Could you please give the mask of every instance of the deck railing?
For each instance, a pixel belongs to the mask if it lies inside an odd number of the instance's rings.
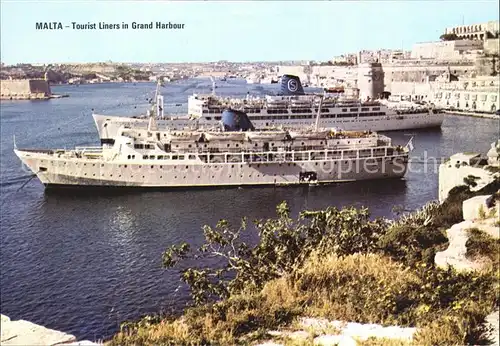
[[[75,147],[75,151],[85,153],[102,153],[102,147]]]

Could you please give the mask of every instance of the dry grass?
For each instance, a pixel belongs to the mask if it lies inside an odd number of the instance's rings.
[[[357,342],[358,346],[408,346],[412,345],[412,343],[408,341],[399,340],[395,339],[381,338],[374,338],[372,337],[367,340],[363,341],[359,341]]]
[[[422,327],[415,339],[416,345],[447,345],[466,344],[480,340],[484,330],[480,327],[488,304],[479,304],[471,299],[462,297],[457,301],[448,304],[434,305],[424,299],[438,299],[433,287],[413,269],[409,269],[383,255],[354,255],[343,257],[314,255],[308,259],[300,270],[292,275],[268,282],[260,292],[245,292],[216,304],[188,309],[181,319],[136,328],[117,334],[109,345],[223,345],[252,344],[259,340],[267,340],[266,331],[280,329],[292,330],[300,328],[296,317],[307,316],[357,322]],[[337,334],[339,330],[326,330],[308,329],[309,338],[300,340],[283,338],[283,342],[288,345],[310,345],[315,336],[325,334]],[[406,345],[404,341],[368,340],[361,345]],[[458,277],[452,280],[465,280]]]
[[[407,319],[394,316],[402,315],[404,311],[412,308],[411,304],[406,306],[405,297],[420,284],[417,276],[389,258],[378,255],[356,255],[340,258],[329,256],[322,258],[317,254],[305,263],[294,284],[296,291],[302,292],[302,301],[308,304],[304,308],[306,315],[349,321],[355,321],[363,323],[402,324],[408,324]]]

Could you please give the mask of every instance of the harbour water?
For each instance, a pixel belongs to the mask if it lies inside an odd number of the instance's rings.
[[[1,313],[15,319],[24,319],[86,339],[98,340],[108,337],[118,329],[120,322],[138,318],[143,315],[163,311],[177,311],[187,302],[188,292],[179,283],[177,273],[161,269],[161,253],[169,245],[182,241],[199,244],[203,241],[202,226],[225,218],[235,223],[245,215],[250,220],[274,216],[274,206],[285,199],[294,213],[306,208],[312,209],[345,205],[368,206],[374,216],[392,217],[392,206],[400,205],[407,209],[414,209],[437,197],[438,189],[437,165],[440,159],[461,151],[486,152],[498,135],[498,120],[447,115],[441,130],[387,132],[396,144],[404,144],[414,135],[415,150],[406,180],[348,183],[328,186],[308,187],[232,189],[193,191],[46,191],[36,178],[28,181],[30,174],[13,153],[13,135],[19,148],[70,148],[76,145],[98,145],[99,141],[91,116],[92,108],[103,114],[137,114],[145,111],[156,86],[151,83],[111,84],[52,87],[54,93],[71,95],[67,98],[44,101],[14,101],[1,103],[1,254]],[[205,93],[210,92],[211,82],[207,80],[188,80],[169,84],[161,90],[167,104],[173,104],[165,113],[186,111],[187,96],[194,92]],[[244,80],[218,83],[217,93],[244,96],[248,93],[261,95],[278,89],[276,85],[246,85]]]

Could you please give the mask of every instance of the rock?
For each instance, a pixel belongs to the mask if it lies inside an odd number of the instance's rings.
[[[273,341],[266,341],[262,343],[260,343],[254,346],[285,346],[281,343],[276,343]]]
[[[376,338],[399,339],[411,341],[415,332],[416,332],[416,328],[404,328],[396,326],[386,327],[376,324],[368,324],[352,323],[348,323],[346,328],[343,330],[343,334],[350,336],[363,341],[367,340],[372,337]]]
[[[498,220],[499,219],[495,217],[484,220],[478,220],[474,222],[474,228],[477,228],[487,234],[496,239],[500,239],[500,228],[497,224]]]
[[[386,327],[376,324],[366,324],[338,321],[329,321],[325,319],[306,318],[302,318],[299,322],[303,328],[309,328],[315,330],[322,330],[335,329],[338,331],[337,336],[345,336],[362,340],[366,340],[371,337],[378,338],[382,338],[399,339],[411,341],[416,332],[416,328],[405,328],[396,326]]]
[[[477,191],[494,181],[495,177],[499,174],[486,169],[485,163],[486,159],[481,159],[480,154],[468,153],[459,153],[453,155],[445,162],[439,165],[439,202],[442,203],[448,196],[450,190],[457,186],[464,185],[464,178],[471,176],[477,177],[476,186],[470,187],[471,191]]]
[[[344,328],[347,324],[346,322],[338,321],[330,321],[326,319],[322,318],[301,318],[299,322],[302,327],[305,328],[310,328],[314,330],[321,330],[330,329],[334,328],[339,330],[339,331]]]
[[[483,195],[479,196],[476,196],[464,201],[462,206],[463,212],[463,216],[464,220],[477,220],[484,219],[490,217],[494,213],[498,218],[498,208],[500,207],[500,203],[496,201],[496,205],[492,208],[488,208],[487,201],[491,196],[489,195]]]
[[[489,151],[487,152],[488,164],[492,166],[496,166],[496,167],[500,166],[500,154],[499,156],[500,148],[500,140],[497,140],[497,143],[493,142]]]
[[[1,329],[1,338],[0,342],[2,346],[19,345],[50,345],[65,344],[76,341],[76,337],[70,334],[46,328],[24,320],[12,321],[6,316],[2,315],[1,322],[2,320]]]
[[[475,227],[474,222],[467,220],[454,225],[446,231],[449,242],[448,248],[444,251],[436,253],[435,258],[435,262],[437,266],[446,268],[449,265],[458,270],[479,270],[484,266],[479,263],[471,261],[466,258],[467,249],[466,244],[468,237],[467,230]]]
[[[341,335],[321,335],[323,336],[319,336],[314,339],[314,345],[331,346],[336,346],[334,345],[343,346],[356,346],[357,344],[356,340],[349,336]]]

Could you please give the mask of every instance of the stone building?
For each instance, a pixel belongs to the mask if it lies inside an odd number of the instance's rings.
[[[381,97],[384,91],[384,72],[381,63],[367,63],[358,65],[357,86],[359,90],[359,95],[362,100],[370,99],[371,100],[376,99]]]
[[[411,58],[416,59],[428,59],[445,60],[467,58],[466,52],[478,50],[483,50],[484,46],[483,41],[467,39],[451,41],[430,42],[418,43],[414,45],[411,54]]]
[[[433,103],[440,107],[453,110],[494,113],[500,108],[499,100],[500,96],[500,83],[497,77],[493,76],[483,76],[474,78],[463,78],[457,81],[446,83],[438,83],[434,85],[428,96],[428,101]]]
[[[455,34],[460,38],[467,39],[480,40],[484,41],[488,38],[498,37],[499,31],[499,21],[491,21],[487,22],[478,24],[457,26],[448,28],[445,29],[445,34]]]

